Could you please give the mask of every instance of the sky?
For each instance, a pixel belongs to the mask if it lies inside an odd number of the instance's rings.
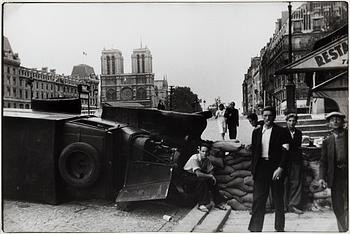
[[[101,68],[100,57],[103,49],[118,49],[122,52],[124,59],[124,73],[131,73],[131,55],[134,49],[147,46],[150,50],[153,58],[153,72],[157,80],[162,79],[166,76],[169,85],[190,87],[193,92],[208,105],[214,103],[215,98],[219,98],[226,103],[235,101],[236,107],[242,109],[242,84],[252,57],[259,56],[261,50],[273,35],[275,28],[275,23],[282,15],[282,11],[288,11],[288,2],[273,2],[190,2],[116,3],[5,3],[3,14],[3,33],[9,40],[13,51],[19,54],[21,66],[40,69],[45,66],[51,69],[56,69],[56,73],[70,75],[74,65],[85,64],[92,66],[96,74],[101,74]]]

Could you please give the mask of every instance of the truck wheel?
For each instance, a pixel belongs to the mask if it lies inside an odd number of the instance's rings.
[[[62,177],[69,185],[82,188],[91,186],[94,182],[98,179],[100,171],[100,163],[97,150],[92,146],[86,143],[81,142],[77,142],[71,144],[64,148],[59,157],[58,164],[60,173]]]

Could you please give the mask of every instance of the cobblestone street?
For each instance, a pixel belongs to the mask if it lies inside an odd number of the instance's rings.
[[[183,208],[162,202],[139,202],[134,204],[131,211],[123,211],[115,207],[113,203],[109,203],[98,201],[74,202],[61,204],[56,206],[44,204],[14,201],[3,201],[3,231],[8,232],[166,232],[171,231],[181,218],[187,214],[190,208]],[[163,219],[164,215],[172,216],[172,220],[168,221]]]

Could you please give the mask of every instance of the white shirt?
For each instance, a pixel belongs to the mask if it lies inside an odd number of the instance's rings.
[[[262,145],[262,158],[268,158],[270,138],[271,137],[272,127],[268,128],[264,127],[266,126],[264,124],[262,131],[262,137],[261,141]]]
[[[213,170],[213,166],[209,160],[210,159],[205,159],[203,163],[200,156],[198,152],[197,154],[192,155],[183,168],[186,171],[191,173],[195,173],[196,170],[199,170],[203,172],[204,173],[209,173]]]

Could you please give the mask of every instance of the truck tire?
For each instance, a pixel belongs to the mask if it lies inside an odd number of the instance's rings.
[[[86,143],[81,142],[77,142],[69,145],[64,148],[59,157],[58,163],[59,169],[60,174],[66,183],[72,186],[82,188],[88,187],[92,185],[98,179],[100,171],[100,162],[97,150],[92,146]]]

